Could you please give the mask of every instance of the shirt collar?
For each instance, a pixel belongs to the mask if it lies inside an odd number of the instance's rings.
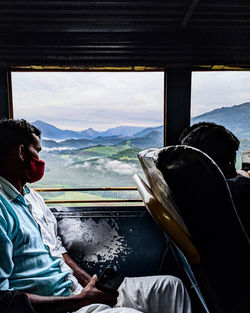
[[[6,196],[9,201],[13,201],[15,199],[20,195],[23,197],[19,191],[7,180],[4,177],[0,176],[0,189],[4,192]],[[25,185],[23,189],[25,195],[30,193],[30,189]]]

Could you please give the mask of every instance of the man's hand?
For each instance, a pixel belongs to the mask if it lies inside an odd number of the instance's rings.
[[[90,281],[91,280],[91,276],[79,266],[74,262],[68,254],[69,253],[65,253],[62,255],[66,263],[73,271],[74,275],[77,279],[78,281],[81,285],[83,287],[87,286],[87,285]]]
[[[106,293],[102,291],[97,289],[94,284],[98,281],[97,275],[94,275],[78,297],[81,302],[82,299],[82,306],[83,306],[95,303],[99,303],[106,304],[112,307],[117,303],[118,292],[117,291],[111,294],[112,293]]]
[[[237,174],[241,176],[248,177],[246,178],[250,177],[250,171],[247,172],[241,169],[239,169],[238,171],[237,169]]]
[[[95,288],[95,284],[98,279],[95,274],[90,280],[90,281],[79,295],[69,296],[41,296],[33,294],[25,293],[28,297],[36,312],[39,313],[49,312],[60,313],[73,312],[78,310],[82,307],[88,305],[97,303],[106,304],[112,307],[117,303],[118,292],[111,294],[103,292]]]

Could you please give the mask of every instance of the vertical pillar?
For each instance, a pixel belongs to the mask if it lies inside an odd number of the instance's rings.
[[[191,77],[192,73],[191,68],[169,68],[165,70],[165,81],[164,114],[164,145],[174,145],[178,143],[178,138],[184,128],[190,125],[190,113],[191,91]]]
[[[9,89],[9,77],[7,68],[0,67],[0,119],[6,118],[10,118],[10,108]]]

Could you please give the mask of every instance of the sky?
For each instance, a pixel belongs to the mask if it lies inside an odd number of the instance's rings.
[[[80,130],[90,128],[97,130],[105,130],[112,127],[121,126],[134,126],[151,127],[163,125],[164,79],[164,72],[121,72],[117,73],[111,72],[12,72],[13,101],[14,118],[26,118],[30,123],[39,119],[63,129]],[[223,106],[231,106],[250,101],[250,72],[193,72],[192,79],[191,115],[195,116]]]

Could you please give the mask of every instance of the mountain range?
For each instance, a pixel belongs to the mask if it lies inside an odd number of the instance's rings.
[[[191,119],[191,124],[197,123],[202,121],[213,122],[220,124],[224,126],[234,133],[238,138],[250,138],[250,101],[245,103],[241,104],[230,107],[224,107],[217,109],[211,111],[195,117]]]
[[[33,124],[42,131],[43,138],[42,143],[44,147],[56,149],[77,149],[100,145],[129,145],[130,147],[143,149],[151,146],[158,147],[162,146],[163,140],[163,126],[143,128],[143,127],[121,126],[109,129],[103,132],[99,132],[91,128],[81,131],[63,130],[42,121],[37,121],[31,124]],[[223,107],[195,117],[191,119],[191,124],[197,123],[202,121],[213,122],[223,125],[234,133],[238,138],[250,138],[250,102],[230,107]]]
[[[111,128],[105,131],[97,131],[92,128],[90,128],[81,131],[65,130],[58,128],[48,123],[38,120],[32,123],[32,124],[42,131],[43,138],[56,140],[75,139],[93,139],[97,137],[121,136],[125,137],[130,136],[144,129],[146,127],[124,126],[120,126],[113,128]]]

